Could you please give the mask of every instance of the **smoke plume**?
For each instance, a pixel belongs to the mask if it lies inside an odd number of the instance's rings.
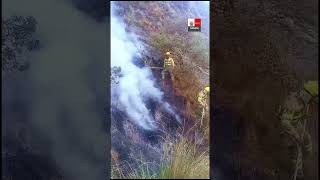
[[[138,125],[143,128],[149,130],[156,128],[153,117],[146,104],[147,101],[152,100],[160,104],[164,104],[165,110],[169,113],[173,115],[179,120],[180,118],[177,116],[168,103],[163,103],[163,93],[155,85],[154,77],[152,75],[150,68],[145,66],[139,67],[134,62],[135,58],[141,59],[140,51],[143,47],[142,43],[138,41],[136,35],[129,33],[125,31],[125,25],[120,18],[115,15],[116,6],[112,3],[111,8],[111,67],[121,67],[121,77],[118,84],[113,84],[111,89],[112,95],[112,104],[123,111],[126,112],[130,120],[134,121]]]
[[[109,171],[106,167],[108,154],[108,131],[103,122],[108,120],[103,110],[106,105],[106,88],[105,81],[107,77],[104,73],[107,68],[106,42],[107,31],[105,23],[98,23],[95,19],[76,9],[72,1],[54,0],[32,0],[28,1],[6,0],[2,2],[4,18],[14,15],[33,16],[38,22],[36,35],[41,44],[41,48],[38,52],[34,52],[30,60],[30,70],[14,75],[16,79],[10,78],[10,83],[19,87],[18,91],[12,96],[25,97],[29,98],[16,98],[14,103],[25,104],[29,114],[18,121],[27,122],[32,129],[26,129],[30,136],[34,143],[31,147],[34,152],[43,149],[42,153],[54,162],[57,166],[64,179],[91,180],[107,179]],[[4,102],[6,116],[6,123],[13,120],[14,114],[20,112],[10,112],[10,102]],[[3,89],[5,94],[9,94],[13,86],[8,85]],[[40,166],[38,163],[31,166]],[[43,144],[39,139],[43,140]],[[41,174],[44,172],[36,172]]]

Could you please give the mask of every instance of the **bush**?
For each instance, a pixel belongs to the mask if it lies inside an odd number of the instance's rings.
[[[34,34],[36,30],[37,21],[31,16],[26,17],[18,16],[12,16],[7,19],[2,20],[2,68],[3,72],[19,71],[23,71],[28,67],[29,63],[25,57],[25,53],[39,48],[39,40],[34,38]]]
[[[158,172],[154,172],[150,170],[148,163],[143,163],[137,170],[133,170],[133,172],[127,176],[124,176],[120,169],[118,169],[114,164],[112,167],[112,178],[117,178],[140,179],[209,179],[209,148],[201,149],[199,145],[183,136],[180,136],[176,142],[169,138],[165,138],[164,147],[165,154],[163,159],[160,163]]]

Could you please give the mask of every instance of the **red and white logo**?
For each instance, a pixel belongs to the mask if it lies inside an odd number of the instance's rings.
[[[201,19],[199,18],[195,18],[191,19],[188,19],[188,31],[201,31]]]

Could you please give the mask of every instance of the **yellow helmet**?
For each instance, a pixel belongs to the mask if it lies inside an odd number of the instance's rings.
[[[172,54],[168,51],[164,54],[168,56]]]
[[[204,89],[205,91],[209,93],[210,91],[210,87],[208,86],[207,85]]]
[[[318,81],[308,81],[304,83],[304,88],[309,94],[313,96],[317,96],[318,94]]]

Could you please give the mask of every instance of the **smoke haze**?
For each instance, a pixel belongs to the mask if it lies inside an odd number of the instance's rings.
[[[122,76],[119,80],[119,84],[112,84],[112,104],[123,111],[126,112],[130,120],[134,121],[136,124],[145,129],[150,130],[157,128],[154,121],[153,117],[146,104],[150,100],[164,105],[165,110],[176,118],[176,120],[180,121],[179,116],[175,114],[170,105],[163,101],[163,92],[155,86],[155,80],[149,67],[139,67],[134,62],[135,58],[137,58],[141,61],[142,57],[138,51],[143,49],[143,44],[138,41],[136,36],[125,31],[125,25],[119,17],[116,17],[115,12],[116,6],[111,3],[111,67],[121,67]]]
[[[151,72],[149,68],[145,67],[140,68],[133,63],[134,58],[139,55],[137,47],[141,47],[141,45],[132,34],[128,34],[125,30],[125,26],[119,18],[115,17],[114,12],[114,5],[111,5],[111,12],[112,15],[111,20],[111,67],[116,66],[121,68],[122,77],[120,79],[119,83],[113,86],[112,87],[112,102],[116,102],[119,101],[119,108],[127,113],[128,117],[137,124],[145,129],[154,129],[155,127],[152,117],[146,105],[146,100],[151,99],[160,102],[162,98],[163,94],[160,90],[155,87]]]
[[[109,132],[105,126],[106,116],[103,110],[106,106],[106,88],[105,84],[107,64],[106,46],[107,42],[106,35],[106,24],[97,22],[93,18],[78,10],[74,6],[73,1],[51,0],[32,0],[28,1],[6,0],[2,2],[3,8],[3,19],[12,15],[33,16],[38,21],[36,37],[41,41],[41,49],[33,54],[30,59],[30,69],[24,72],[6,77],[3,89],[4,103],[4,123],[8,124],[19,112],[14,112],[10,104],[24,104],[23,108],[28,110],[27,116],[21,118],[32,128],[27,130],[33,141],[32,148],[37,151],[36,147],[41,147],[47,156],[57,165],[60,172],[66,179],[90,180],[107,179],[109,171],[106,166],[108,154],[108,140]],[[38,143],[40,138],[46,143],[43,144]],[[20,95],[16,98],[5,98],[9,96],[16,96]],[[14,87],[16,94],[10,94]]]

